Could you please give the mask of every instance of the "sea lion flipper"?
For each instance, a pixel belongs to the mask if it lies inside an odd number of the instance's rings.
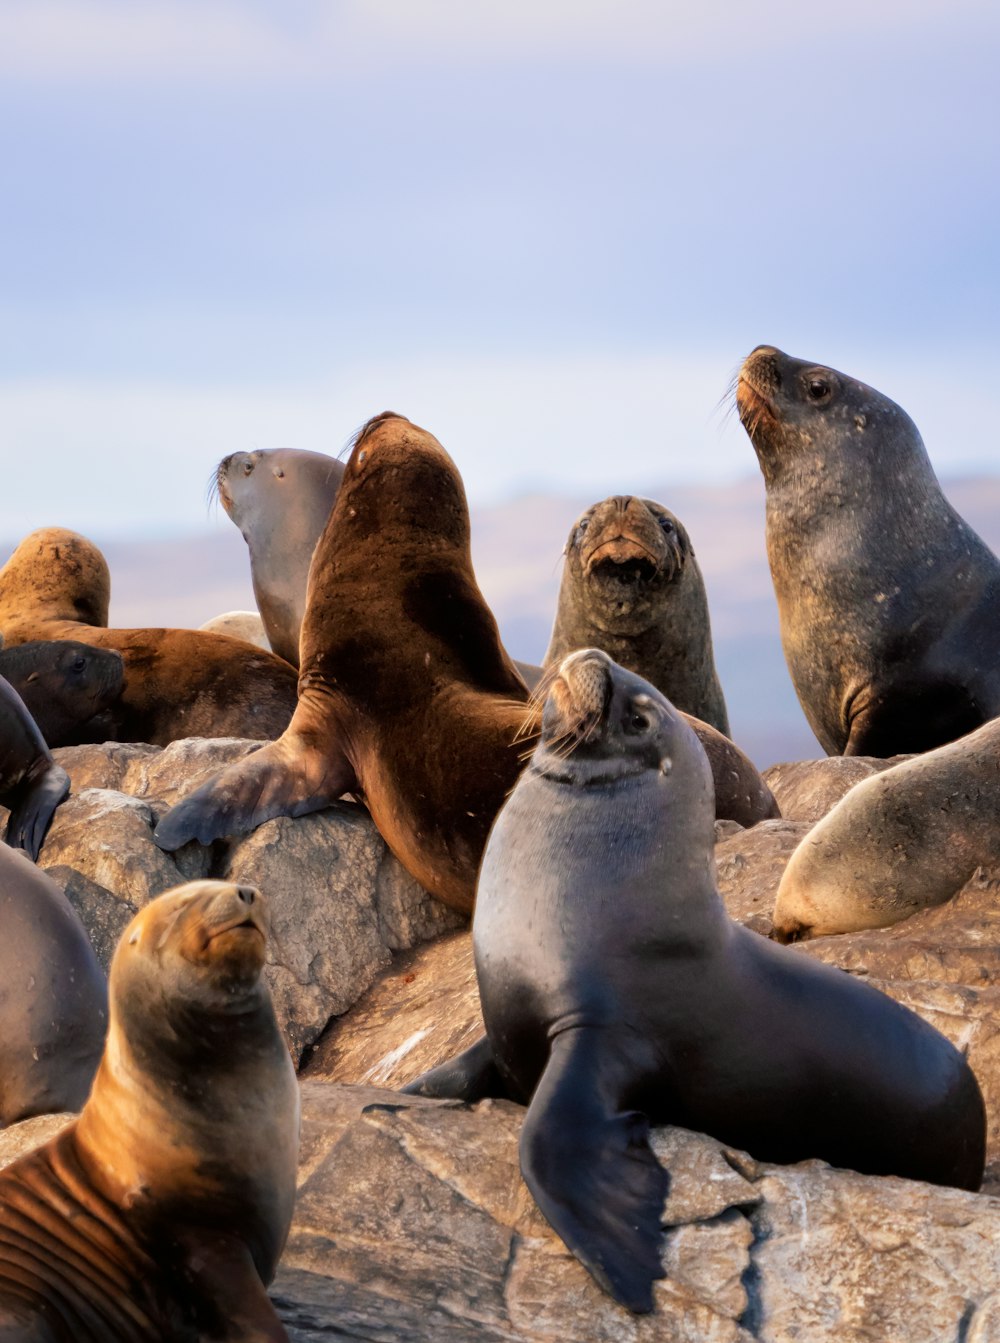
[[[24,850],[32,860],[36,861],[55,810],[70,792],[70,778],[66,771],[54,763],[50,763],[43,773],[19,789],[16,802],[12,807],[5,834],[6,843],[14,848]]]
[[[508,1098],[509,1092],[497,1068],[488,1036],[484,1035],[471,1046],[451,1059],[427,1071],[401,1089],[403,1093],[443,1099],[457,1099],[470,1104],[485,1098]]]
[[[206,845],[223,836],[249,833],[265,821],[280,816],[300,816],[324,808],[358,786],[353,769],[343,752],[322,750],[290,730],[277,740],[230,766],[171,809],[156,827],[153,838],[160,848],[171,852],[194,840]]]
[[[649,1120],[639,1112],[614,1109],[615,1084],[608,1071],[619,1072],[619,1045],[607,1045],[593,1027],[562,1031],[553,1042],[550,1057],[529,1107],[520,1138],[521,1173],[546,1218],[565,1243],[604,1289],[635,1314],[653,1310],[652,1283],[663,1276],[660,1253],[662,1211],[670,1179],[649,1148]]]
[[[177,1239],[184,1254],[189,1295],[207,1302],[207,1323],[198,1335],[199,1343],[288,1343],[288,1335],[270,1300],[245,1243],[234,1236],[220,1235],[207,1236],[196,1232],[182,1232]]]

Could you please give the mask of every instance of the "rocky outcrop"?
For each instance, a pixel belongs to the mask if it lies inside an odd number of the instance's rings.
[[[105,967],[129,918],[153,897],[184,881],[209,876],[249,882],[267,893],[273,925],[267,973],[281,1024],[296,1060],[316,1040],[332,1016],[344,1013],[390,962],[393,954],[466,922],[423,891],[388,851],[365,809],[345,801],[306,818],[271,820],[251,835],[205,848],[194,843],[175,854],[164,854],[152,840],[154,825],[169,806],[225,766],[259,748],[258,742],[192,739],[164,748],[119,744],[66,748],[56,753],[72,778],[71,796],[57,812],[38,860],[61,883],[80,916]]]
[[[731,917],[765,936],[770,935],[775,897],[784,868],[801,840],[811,827],[809,823],[782,819],[764,821],[751,828],[722,838],[715,848],[718,888]]]
[[[307,1082],[303,1087],[303,1121],[298,1203],[289,1240],[271,1294],[294,1342],[380,1340],[384,1343],[693,1343],[943,1343],[991,1343],[999,1337],[1000,1200],[902,1180],[859,1176],[815,1161],[789,1167],[767,1166],[704,1136],[671,1127],[653,1131],[653,1148],[672,1178],[664,1212],[663,1265],[668,1276],[656,1286],[654,1315],[635,1318],[605,1295],[549,1228],[520,1178],[517,1145],[523,1110],[507,1102],[487,1102],[468,1108],[366,1088]],[[0,1165],[51,1135],[65,1120],[47,1116],[0,1135]]]
[[[859,782],[911,757],[904,755],[886,759],[871,757],[833,757],[776,764],[765,770],[762,777],[771,789],[784,819],[814,824],[824,816]]]

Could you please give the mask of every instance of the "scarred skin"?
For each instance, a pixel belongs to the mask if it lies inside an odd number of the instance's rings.
[[[991,869],[1000,864],[1000,722],[998,718],[955,742],[913,758],[859,783],[803,838],[784,871],[776,897],[774,924],[776,938],[788,941],[890,925],[955,896],[979,865]]]
[[[314,554],[302,633],[298,708],[285,736],[197,790],[160,821],[154,837],[167,850],[249,830],[275,815],[301,815],[327,805],[345,792],[361,792],[385,841],[410,873],[434,896],[459,910],[471,910],[478,865],[492,820],[523,766],[526,746],[538,726],[538,710],[500,642],[496,623],[479,590],[472,570],[468,508],[459,472],[435,438],[402,417],[388,413],[369,422],[356,441],[330,519]],[[750,762],[719,734],[702,727],[715,752],[720,804],[755,820],[772,813],[773,799]]]
[[[0,573],[0,622],[8,647],[34,640],[73,640],[121,653],[126,685],[116,704],[111,706],[108,739],[164,745],[191,736],[273,739],[286,728],[296,702],[296,671],[277,656],[223,635],[183,629],[107,629],[111,579],[102,553],[85,538],[65,529],[51,528],[34,532],[22,541]]]
[[[916,427],[900,407],[875,390],[834,370],[795,359],[764,345],[746,359],[738,379],[737,405],[759,459],[767,489],[767,544],[786,660],[803,710],[826,753],[885,757],[928,750],[960,737],[1000,713],[1000,562],[943,496]]]
[[[285,1343],[288,1337],[265,1293],[283,1247],[293,1210],[298,1143],[299,1105],[296,1078],[262,978],[267,925],[259,892],[227,882],[196,882],[165,894],[147,905],[125,932],[111,967],[109,1037],[90,1097],[79,1118],[55,1138],[0,1172],[0,1338],[9,1343]]]
[[[486,1035],[464,1053],[417,1079],[406,1091],[468,1101],[501,1095],[528,1105],[520,1137],[521,1172],[548,1221],[603,1287],[636,1313],[653,1309],[653,1281],[661,1275],[661,1217],[669,1180],[648,1146],[649,1126],[666,1122],[702,1132],[762,1160],[789,1163],[812,1157],[870,1174],[890,1174],[977,1190],[985,1160],[986,1115],[978,1084],[961,1053],[918,1016],[858,979],[768,941],[728,918],[714,878],[712,779],[704,753],[685,719],[648,683],[618,667],[596,649],[563,660],[545,705],[542,740],[496,821],[483,859],[473,926],[473,946]]]
[[[32,860],[37,858],[56,807],[63,801],[70,791],[70,776],[55,762],[41,733],[16,691],[0,676],[0,803],[11,811],[4,836],[7,844],[15,848],[24,849]]]
[[[323,532],[344,472],[344,464],[324,454],[287,449],[231,453],[218,464],[214,482],[224,509],[244,537],[249,550],[254,594],[267,637],[272,650],[294,666],[299,666],[299,636],[304,613],[308,569],[317,540]]]
[[[623,666],[650,681],[679,708],[729,735],[728,715],[714,662],[708,604],[703,580],[688,533],[676,516],[659,503],[631,496],[614,496],[592,506],[573,524],[564,551],[565,563],[554,625],[543,665],[554,665],[575,648],[600,647]]]

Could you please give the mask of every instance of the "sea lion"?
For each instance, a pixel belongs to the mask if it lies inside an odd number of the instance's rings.
[[[0,1339],[52,1343],[287,1343],[287,1335],[266,1295],[290,1225],[294,1199],[298,1142],[298,1087],[263,979],[266,927],[261,896],[253,888],[203,880],[172,890],[146,905],[125,931],[111,965],[109,1038],[88,1100],[79,1118],[53,1139],[0,1172]]]
[[[0,1124],[12,1124],[35,1115],[80,1109],[87,1097],[103,1048],[107,1019],[106,979],[80,921],[57,883],[23,854],[0,845],[0,982],[3,986],[0,1014]]]
[[[112,716],[106,712],[120,697],[124,684],[123,659],[117,650],[97,648],[78,641],[49,640],[28,642],[0,651],[0,673],[20,695],[50,748],[107,740],[105,733],[111,730]]]
[[[168,850],[252,829],[276,815],[301,815],[328,805],[345,792],[360,792],[389,847],[426,890],[458,910],[471,910],[479,861],[492,820],[523,765],[525,741],[538,726],[525,686],[501,645],[497,625],[476,584],[471,561],[469,515],[461,476],[437,439],[401,416],[387,412],[368,422],[357,436],[330,518],[314,554],[302,633],[298,708],[284,737],[218,775],[172,809],[154,831],[157,844]],[[769,814],[773,799],[751,764],[726,739],[706,728],[713,740],[720,795],[744,815]]]
[[[231,611],[216,616],[199,626],[199,630],[227,635],[267,650],[271,647],[266,634],[261,617],[257,612],[243,611]]]
[[[487,1035],[464,1054],[405,1088],[433,1096],[505,1095],[529,1105],[520,1137],[521,1170],[544,1215],[602,1286],[633,1311],[649,1312],[660,1263],[661,1212],[669,1181],[648,1144],[649,1123],[669,1123],[704,1132],[761,1160],[788,1163],[814,1157],[866,1173],[891,1174],[974,1190],[980,1185],[985,1157],[985,1108],[976,1080],[960,1052],[922,1019],[863,982],[770,942],[729,919],[714,881],[712,779],[703,750],[685,720],[655,688],[594,649],[564,659],[545,702],[541,742],[496,821],[482,862],[472,938]]]
[[[4,629],[8,647],[37,639],[71,639],[121,653],[126,684],[112,714],[110,739],[166,745],[175,740],[192,736],[273,739],[286,728],[296,703],[296,674],[285,660],[227,636],[182,629],[107,629],[111,579],[103,555],[89,540],[69,530],[51,528],[38,530],[23,540],[0,572],[0,626]]]
[[[241,532],[249,549],[253,590],[270,647],[293,666],[299,665],[299,636],[305,608],[307,574],[316,542],[323,533],[344,472],[344,464],[324,454],[286,449],[235,452],[221,459],[213,481],[224,510]]]
[[[9,846],[26,850],[32,860],[36,859],[55,810],[70,792],[70,777],[64,769],[56,764],[40,731],[16,691],[0,676],[0,804],[11,810],[4,838]]]
[[[790,858],[779,885],[774,910],[774,935],[784,941],[887,926],[956,895],[978,866],[992,867],[1000,864],[1000,831],[996,822],[1000,806],[1000,718],[957,741],[901,763],[860,782],[808,832]]]
[[[613,496],[588,508],[573,524],[564,551],[565,561],[554,626],[543,662],[546,667],[559,663],[569,652],[582,647],[600,647],[619,664],[652,682],[676,707],[708,723],[728,737],[730,732],[727,712],[714,661],[708,605],[704,582],[688,533],[678,518],[658,502],[630,496]]]
[[[1000,562],[944,498],[917,429],[902,409],[882,394],[834,370],[791,358],[773,347],[760,346],[742,364],[736,394],[739,415],[756,450],[767,489],[767,549],[780,615],[783,647],[796,692],[816,736],[828,754],[887,756],[933,749],[970,731],[1000,713]]]

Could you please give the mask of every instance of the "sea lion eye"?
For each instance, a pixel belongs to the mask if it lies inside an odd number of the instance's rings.
[[[584,517],[577,524],[575,532],[575,540],[579,541],[583,536],[589,525],[589,518]]]
[[[627,727],[629,731],[636,733],[641,733],[649,730],[651,724],[651,720],[649,716],[633,706],[629,712],[627,718]]]
[[[665,517],[661,517],[659,520],[659,524],[664,533],[669,534],[673,533],[674,529],[674,526],[671,520]]]
[[[86,661],[83,656],[79,656],[75,660],[71,669],[75,672],[82,672],[86,666]]]
[[[358,453],[357,460],[357,465],[360,466],[363,464],[367,457],[367,449],[363,449]]]
[[[815,403],[820,403],[830,398],[832,389],[828,380],[815,375],[809,378],[807,385],[808,397]]]
[[[254,463],[248,460],[248,461],[244,463],[244,467],[243,468],[245,476],[249,476],[252,472],[254,468]]]

